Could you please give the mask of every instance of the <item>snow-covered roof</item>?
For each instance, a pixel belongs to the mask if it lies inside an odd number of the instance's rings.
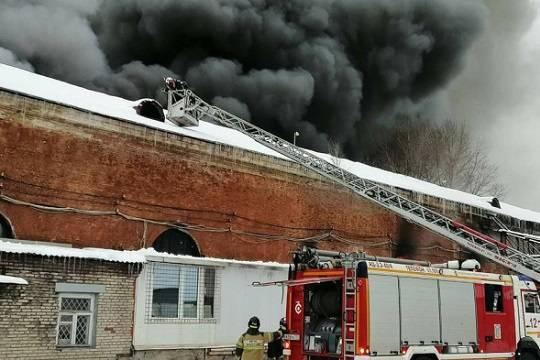
[[[28,285],[28,283],[25,279],[18,277],[8,276],[4,275],[0,275],[0,284],[13,284],[24,285]]]
[[[151,261],[174,262],[178,263],[208,265],[236,265],[279,268],[287,269],[289,265],[274,262],[250,261],[204,257],[195,257],[184,255],[175,255],[156,251],[152,248],[145,248],[137,250],[124,250],[124,251],[101,248],[74,248],[55,245],[54,244],[48,245],[43,243],[35,244],[37,243],[0,240],[0,253],[27,254],[49,257],[54,257],[71,259],[75,258],[78,259],[99,260],[111,262],[129,263],[133,264]]]
[[[61,246],[27,243],[22,243],[0,240],[0,252],[6,253],[23,254],[30,254],[48,257],[73,258],[82,259],[100,260],[125,263],[145,263],[145,255],[138,251],[121,251],[109,249],[95,248],[74,248]]]
[[[136,103],[120,98],[89,90],[9,66],[0,64],[0,89],[18,93],[84,110],[151,128],[216,143],[224,144],[283,159],[287,159],[280,154],[258,143],[249,137],[235,130],[202,121],[198,127],[180,127],[168,122],[163,123],[138,115],[133,107]],[[363,178],[391,186],[464,204],[523,220],[540,223],[540,213],[525,209],[501,202],[501,209],[495,208],[489,203],[490,199],[443,187],[424,181],[372,167],[361,163],[341,158],[340,166],[353,173]],[[329,154],[313,153],[327,159],[331,159]]]
[[[207,257],[196,257],[185,255],[176,255],[158,252],[151,248],[137,250],[145,256],[147,261],[175,262],[189,264],[211,265],[220,266],[231,265],[246,266],[267,267],[284,269],[288,269],[290,265],[276,262],[250,261]]]

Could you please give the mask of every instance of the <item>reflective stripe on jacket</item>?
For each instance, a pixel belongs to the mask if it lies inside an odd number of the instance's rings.
[[[238,340],[236,347],[243,350],[241,357],[242,360],[264,360],[264,344],[274,340],[274,334],[271,332],[265,332],[252,335],[246,333],[241,336]]]

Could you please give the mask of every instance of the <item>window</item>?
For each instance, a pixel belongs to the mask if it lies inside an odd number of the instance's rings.
[[[0,215],[0,238],[14,238],[14,235],[13,230],[8,219]]]
[[[57,346],[89,346],[93,344],[93,338],[95,298],[94,294],[69,294],[65,293],[59,295],[59,310],[57,330]]]
[[[149,292],[147,318],[152,320],[179,321],[195,321],[202,322],[216,320],[216,282],[216,269],[204,266],[154,263],[149,266]]]
[[[196,257],[201,257],[201,254],[195,241],[188,233],[175,229],[168,229],[159,235],[153,243],[153,247],[156,251],[179,255],[188,255]]]
[[[540,313],[540,306],[539,302],[538,297],[535,293],[526,293],[525,295],[524,293],[525,312],[528,313]]]
[[[489,284],[485,284],[485,307],[487,312],[503,312],[503,298],[502,285]]]

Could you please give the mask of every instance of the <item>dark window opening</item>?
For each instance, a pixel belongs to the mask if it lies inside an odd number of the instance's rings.
[[[503,298],[502,285],[489,284],[485,284],[485,307],[487,312],[503,312]]]
[[[0,217],[0,238],[14,238],[14,234],[10,224],[7,219],[1,216]]]
[[[524,293],[525,312],[528,313],[536,313],[536,314],[540,313],[540,306],[538,298],[538,295],[535,293],[526,293],[525,295]]]
[[[163,122],[165,121],[165,117],[162,106],[158,102],[154,100],[142,100],[135,108],[136,112],[140,115],[157,121]]]
[[[153,247],[156,251],[168,253],[176,255],[188,255],[197,257],[201,256],[200,252],[195,242],[192,237],[188,234],[184,232],[180,231],[176,229],[168,229],[158,236],[154,242]]]

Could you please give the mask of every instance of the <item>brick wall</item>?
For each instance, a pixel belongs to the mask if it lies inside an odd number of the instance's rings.
[[[43,257],[28,255],[17,255],[0,253],[0,271],[6,275],[22,277],[28,281],[30,285],[0,285],[0,359],[116,359],[129,356],[131,346],[134,299],[134,283],[139,270],[126,264],[111,263],[88,260],[72,259],[68,261],[61,258]],[[105,286],[105,292],[97,296],[96,345],[90,348],[61,348],[56,346],[56,330],[58,311],[58,299],[55,289],[56,282],[73,283],[100,284]]]
[[[152,220],[204,226],[219,229],[211,232],[196,230],[190,231],[205,256],[254,260],[288,261],[290,252],[300,244],[290,239],[302,239],[332,232],[336,237],[325,237],[318,241],[318,247],[348,251],[363,249],[374,255],[393,256],[399,236],[400,221],[396,216],[373,204],[291,162],[223,145],[211,143],[81,111],[5,92],[0,92],[0,185],[3,194],[20,200],[53,206],[115,211]],[[42,212],[28,206],[13,204],[0,200],[0,212],[6,215],[12,223],[17,237],[23,239],[64,242],[80,246],[132,249],[151,246],[155,238],[168,227],[152,222],[127,220],[117,215],[92,216],[73,213]],[[461,256],[452,243],[422,231],[417,245],[426,249],[418,251],[415,256],[436,262]],[[281,236],[290,240],[271,240],[254,236],[247,233]],[[448,252],[429,247],[440,243]]]

